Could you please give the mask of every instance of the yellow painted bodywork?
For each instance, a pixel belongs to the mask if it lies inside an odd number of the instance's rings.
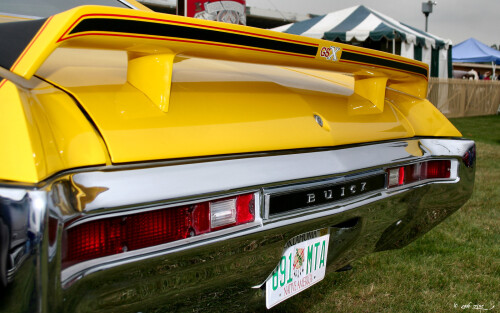
[[[121,163],[212,155],[343,145],[364,142],[371,142],[424,135],[461,136],[433,105],[423,100],[396,92],[386,92],[383,109],[377,114],[353,114],[349,108],[350,99],[358,95],[354,94],[354,77],[322,71],[305,71],[261,65],[191,58],[177,58],[174,63],[169,112],[162,111],[147,95],[127,82],[127,54],[114,51],[93,51],[78,62],[72,61],[82,50],[64,49],[55,53],[41,69],[40,75],[62,86],[75,96],[95,122],[104,137],[113,163]],[[318,115],[325,121],[322,128],[316,121],[313,115]],[[424,123],[433,127],[413,125],[412,122]],[[150,80],[150,84],[155,84],[155,80]]]
[[[370,114],[378,114],[384,111],[385,93],[388,77],[369,77],[367,78],[361,78],[355,79],[354,94],[353,96],[349,97],[348,105],[348,109],[351,114],[359,115]]]
[[[106,164],[108,157],[102,140],[88,122],[82,113],[69,96],[50,85],[42,83],[36,88],[30,91],[21,89],[9,82],[4,80],[0,90],[1,103],[0,108],[0,145],[2,149],[0,156],[0,180],[13,181],[25,183],[37,183],[52,175],[67,169]]]
[[[127,69],[127,81],[132,85],[144,93],[154,104],[158,106],[161,111],[168,112],[168,107],[170,100],[173,66],[175,54],[171,53],[164,53],[162,54],[157,54],[134,57],[129,57]]]
[[[386,69],[376,69],[354,64],[331,64],[317,57],[314,61],[292,61],[293,57],[283,57],[283,62],[274,56],[228,48],[222,58],[216,54],[222,49],[200,46],[199,56],[191,45],[172,44],[170,48],[147,41],[135,44],[115,38],[99,38],[73,39],[72,43],[48,47],[47,42],[63,36],[63,28],[75,19],[67,16],[93,11],[92,7],[57,18],[63,25],[49,24],[57,34],[40,39],[12,71],[28,79],[32,74],[46,81],[33,90],[20,89],[9,82],[0,87],[0,102],[10,104],[0,106],[2,134],[13,134],[2,139],[2,146],[8,151],[0,156],[0,180],[36,183],[64,170],[87,166],[118,164],[226,154],[337,146],[420,136],[462,136],[452,125],[425,97],[427,82],[425,78]],[[116,12],[113,8],[99,8],[99,12]],[[241,26],[226,25],[228,29],[241,30]],[[199,21],[207,26],[220,25],[211,22]],[[267,34],[270,32],[251,29],[258,33]],[[138,12],[138,16],[150,16],[144,12]],[[160,16],[175,20],[185,18]],[[182,47],[186,47],[189,53],[183,54]],[[371,52],[382,57],[386,54]],[[39,55],[29,52],[37,50]],[[224,60],[205,59],[211,57]]]

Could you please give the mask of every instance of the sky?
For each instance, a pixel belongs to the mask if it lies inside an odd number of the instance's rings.
[[[429,15],[428,32],[440,37],[452,40],[454,45],[472,37],[490,46],[494,44],[500,45],[500,0],[437,0],[437,5],[433,7],[433,12]],[[420,29],[425,30],[425,15],[421,12],[423,0],[302,0],[246,0],[246,5],[248,6],[273,10],[276,9],[283,12],[291,12],[323,14],[362,4],[402,22]]]

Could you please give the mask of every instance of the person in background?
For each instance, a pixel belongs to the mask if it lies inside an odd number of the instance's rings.
[[[469,74],[469,77],[473,76],[474,78],[472,79],[477,80],[479,79],[479,76],[477,72],[473,69],[472,69],[468,72],[466,73]]]
[[[491,80],[491,73],[492,72],[488,71],[486,72],[485,72],[482,79],[485,80]]]

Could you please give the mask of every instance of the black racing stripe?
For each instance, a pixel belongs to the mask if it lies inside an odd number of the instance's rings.
[[[146,35],[170,37],[184,39],[209,41],[209,42],[240,45],[255,48],[269,49],[284,52],[315,56],[317,52],[317,47],[265,38],[255,37],[247,35],[231,33],[221,31],[198,28],[187,26],[165,24],[146,21],[97,18],[91,18],[83,20],[69,34],[73,34],[90,31],[97,31]]]
[[[382,66],[385,67],[393,68],[415,73],[423,75],[426,77],[428,76],[428,71],[424,68],[414,65],[386,59],[367,55],[345,51],[343,51],[341,56],[341,60],[345,60]]]
[[[22,53],[39,30],[43,25],[47,19],[39,19],[37,20],[24,21],[18,22],[0,23],[0,66],[9,70]]]

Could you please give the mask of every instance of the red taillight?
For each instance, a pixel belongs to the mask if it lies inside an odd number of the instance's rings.
[[[125,251],[134,250],[186,238],[190,236],[192,221],[189,207],[181,207],[172,209],[160,210],[133,215],[126,217],[123,223],[123,233],[115,240],[122,240]]]
[[[401,185],[404,183],[405,173],[404,168],[402,167],[400,168],[399,169],[399,175],[398,184]]]
[[[250,195],[245,195],[238,197],[238,200],[236,204],[237,206],[237,224],[242,224],[254,221],[255,219],[255,214],[254,195],[252,194],[248,194]]]
[[[428,179],[443,179],[450,178],[451,174],[451,160],[433,160],[404,166],[397,168],[393,168],[387,169],[388,177],[388,187],[390,188],[409,184]]]
[[[423,163],[415,163],[417,164],[413,164],[402,167],[403,169],[404,167],[405,177],[404,182],[400,185],[413,183],[422,180],[422,176],[421,167]]]
[[[251,222],[255,220],[255,200],[253,194],[246,194],[220,200],[203,202],[188,206],[162,209],[123,216],[107,218],[86,222],[69,228],[64,232],[63,245],[64,245],[62,262],[64,267],[92,259],[162,244],[242,224]],[[212,207],[218,207],[223,209],[214,214]],[[212,219],[218,214],[219,218],[214,226]],[[234,218],[227,216],[234,212]]]
[[[193,211],[192,218],[193,216],[192,225],[193,229],[196,235],[198,235],[210,232],[210,228],[209,209],[209,205],[208,201],[203,203],[200,203],[193,206]]]
[[[426,176],[422,179],[448,178],[450,177],[450,163],[452,162],[445,160],[439,160],[435,161],[430,161],[423,164],[422,175],[422,176]]]

